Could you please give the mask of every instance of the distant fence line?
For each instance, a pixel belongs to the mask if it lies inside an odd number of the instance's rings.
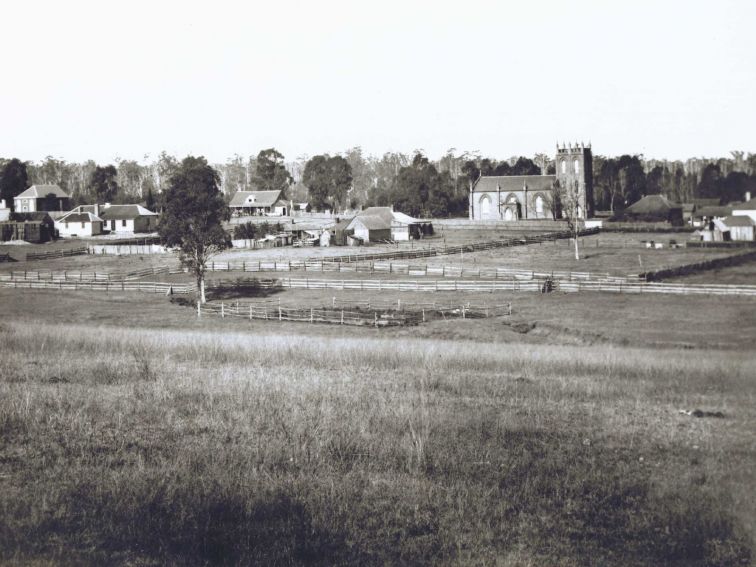
[[[50,289],[64,291],[78,291],[82,290],[112,292],[120,291],[124,292],[133,291],[153,293],[159,293],[167,295],[176,294],[187,294],[195,292],[196,286],[189,284],[178,284],[159,282],[125,281],[102,282],[88,281],[48,281],[44,280],[34,281],[15,281],[0,281],[0,287],[23,289]]]
[[[707,260],[675,267],[665,268],[647,272],[641,276],[649,281],[655,281],[667,278],[688,275],[693,273],[737,265],[754,260],[756,259],[756,251],[751,251],[734,254],[729,256]]]
[[[635,282],[565,281],[547,279],[526,281],[520,280],[375,280],[356,279],[352,280],[295,278],[284,278],[265,280],[254,279],[218,280],[206,284],[208,289],[261,288],[280,288],[318,290],[330,289],[337,290],[369,291],[446,292],[475,292],[490,293],[506,291],[513,292],[525,291],[545,293],[555,291],[561,291],[566,293],[591,291],[636,294],[652,293],[661,294],[744,296],[756,296],[756,285],[715,285]]]
[[[25,257],[27,261],[49,259],[65,257],[88,254],[86,245],[82,247],[43,252],[27,252]]]
[[[382,262],[366,262],[362,263],[303,260],[291,260],[289,261],[244,261],[212,262],[208,263],[208,270],[212,272],[234,271],[251,272],[294,272],[292,271],[351,273],[379,273],[402,274],[414,276],[430,276],[491,279],[522,279],[526,280],[539,278],[566,279],[626,281],[638,281],[640,276],[634,275],[619,276],[606,273],[600,273],[569,271],[538,271],[497,267],[485,268],[464,268],[456,266],[434,266],[426,264],[413,265],[404,263]]]
[[[98,255],[140,255],[163,254],[171,253],[171,250],[160,244],[90,244],[87,248],[89,254]]]
[[[444,255],[453,255],[505,247],[519,246],[569,238],[574,236],[573,232],[561,231],[528,236],[521,236],[505,239],[481,242],[465,245],[446,247],[432,247],[392,252],[382,252],[344,255],[309,259],[330,262],[358,262],[374,260],[408,259]],[[600,229],[587,229],[579,232],[579,236],[585,236],[598,234]]]
[[[160,266],[127,272],[86,272],[71,270],[16,270],[6,273],[0,273],[0,281],[40,281],[63,282],[114,282],[139,280],[145,277],[154,275],[183,273],[185,270],[177,266]]]
[[[240,318],[252,320],[305,322],[378,327],[412,325],[438,318],[484,318],[511,314],[511,304],[499,305],[476,305],[466,304],[443,306],[435,304],[420,304],[414,309],[409,309],[399,301],[398,303],[362,302],[354,303],[340,302],[340,308],[334,305],[330,307],[311,307],[274,305],[268,302],[258,303],[222,302],[197,304],[198,317],[205,315]]]

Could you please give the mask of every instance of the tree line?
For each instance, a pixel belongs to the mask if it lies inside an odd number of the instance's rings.
[[[208,164],[217,172],[220,191],[227,203],[237,191],[262,190],[282,190],[285,198],[298,202],[308,202],[316,210],[358,209],[367,206],[394,205],[397,209],[414,216],[435,217],[466,215],[469,187],[480,175],[537,175],[544,171],[554,173],[554,158],[542,153],[531,157],[515,156],[504,160],[451,149],[438,160],[430,160],[421,149],[410,155],[391,151],[379,157],[365,155],[358,146],[337,155],[302,156],[289,161],[276,149],[270,147],[247,159],[237,154],[223,163]],[[733,151],[731,158],[672,161],[647,160],[637,155],[624,155],[617,157],[593,156],[594,197],[597,210],[617,212],[645,195],[661,194],[676,202],[688,202],[698,198],[713,199],[723,204],[744,199],[746,191],[756,195],[756,155]],[[162,209],[168,182],[180,163],[176,157],[163,152],[153,159],[145,155],[144,163],[117,158],[113,164],[100,165],[91,160],[77,164],[49,156],[40,163],[0,158],[0,197],[11,205],[14,196],[33,184],[57,184],[72,197],[73,205],[97,202],[142,203],[150,209]]]

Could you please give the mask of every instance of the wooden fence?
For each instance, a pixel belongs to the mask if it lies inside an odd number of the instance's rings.
[[[756,296],[756,285],[711,285],[663,283],[591,281],[529,280],[400,280],[367,280],[363,279],[345,280],[331,279],[285,278],[262,280],[254,279],[218,280],[207,284],[208,289],[261,288],[278,288],[320,290],[346,290],[375,292],[388,291],[427,292],[477,292],[482,293],[507,292],[538,292],[545,293],[557,291],[568,292],[604,292],[638,294],[648,293],[696,295]]]
[[[255,303],[226,302],[197,304],[197,313],[200,318],[204,315],[241,318],[251,320],[284,321],[382,327],[389,326],[415,325],[436,318],[462,318],[479,318],[511,315],[511,304],[499,305],[477,305],[465,304],[444,306],[436,304],[413,304],[414,308],[410,309],[400,302],[385,304],[365,302],[354,303],[340,302],[340,307],[309,307],[276,305],[269,302]]]
[[[27,261],[59,258],[87,254],[87,246],[76,248],[42,252],[26,252],[26,258]]]
[[[163,254],[172,253],[166,247],[159,244],[109,244],[92,244],[88,245],[88,253],[95,255],[140,255]]]
[[[431,247],[412,250],[355,254],[309,259],[320,261],[349,263],[376,260],[409,259],[445,255],[452,255],[486,250],[505,247],[520,246],[574,237],[572,232],[559,231],[529,236],[520,236],[511,238],[450,247]],[[585,236],[599,234],[599,228],[579,231],[579,236]]]
[[[51,289],[65,291],[74,291],[85,290],[109,292],[129,292],[134,291],[138,292],[157,293],[168,295],[177,294],[189,294],[195,292],[196,286],[189,284],[177,284],[158,282],[127,281],[113,282],[78,281],[52,281],[40,280],[38,281],[0,281],[0,287],[23,289]]]
[[[383,273],[417,276],[424,276],[490,279],[519,279],[526,280],[550,278],[562,280],[640,281],[640,277],[636,275],[619,276],[606,273],[579,272],[573,271],[545,271],[523,270],[499,267],[465,268],[454,266],[436,266],[425,264],[413,264],[389,262],[367,262],[361,263],[302,260],[293,260],[289,261],[251,261],[209,262],[208,271],[277,272],[287,272],[300,271],[324,273],[328,272],[345,273]]]
[[[139,280],[145,277],[153,275],[183,273],[182,269],[177,266],[172,267],[166,266],[157,266],[129,272],[86,272],[71,270],[16,270],[5,273],[0,273],[0,281],[41,281],[64,282],[114,282]]]

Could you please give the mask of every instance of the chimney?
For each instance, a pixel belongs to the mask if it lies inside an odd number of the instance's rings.
[[[96,203],[94,205],[94,215],[98,217],[99,217],[100,211],[99,205],[100,204]]]

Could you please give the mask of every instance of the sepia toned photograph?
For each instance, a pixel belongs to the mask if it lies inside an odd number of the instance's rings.
[[[746,0],[531,1],[325,0],[235,1],[11,0],[3,5],[0,143],[0,567],[412,566],[571,567],[748,567],[756,563],[756,3]]]

